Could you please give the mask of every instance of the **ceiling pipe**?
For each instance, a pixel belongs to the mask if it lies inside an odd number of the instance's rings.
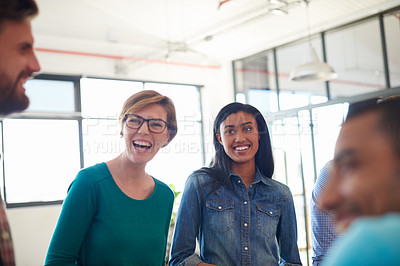
[[[103,58],[118,60],[125,60],[143,62],[148,63],[152,63],[170,65],[186,67],[198,68],[209,69],[220,70],[222,66],[216,65],[206,65],[190,63],[180,62],[176,62],[164,60],[143,58],[128,56],[123,56],[95,53],[72,51],[55,49],[45,48],[35,48],[35,51],[40,52],[52,53],[69,55],[84,56],[92,57]]]
[[[219,1],[219,4],[217,9],[220,9],[221,6],[226,3],[232,1],[230,0],[222,0],[224,1]]]

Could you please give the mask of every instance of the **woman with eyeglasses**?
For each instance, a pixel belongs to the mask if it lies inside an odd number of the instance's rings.
[[[109,161],[97,164],[80,171],[68,190],[68,194],[63,204],[62,210],[46,256],[45,265],[165,265],[166,245],[174,198],[173,192],[167,185],[151,176],[145,170],[146,164],[155,156],[160,149],[168,144],[177,135],[177,122],[174,104],[169,98],[151,90],[145,90],[131,96],[126,101],[119,116],[120,130],[121,136],[124,140],[126,148],[119,156]]]
[[[186,182],[177,217],[171,252],[170,266],[181,265],[247,265],[269,265],[301,265],[297,241],[297,231],[296,218],[292,194],[287,186],[272,179],[274,168],[270,139],[267,125],[261,113],[253,106],[236,102],[227,105],[220,110],[214,122],[213,139],[215,154],[211,167],[206,167],[196,171],[190,175]],[[197,242],[199,246],[199,254],[195,251]]]

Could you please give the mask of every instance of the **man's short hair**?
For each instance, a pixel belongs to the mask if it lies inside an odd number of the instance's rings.
[[[400,157],[400,95],[397,95],[386,98],[379,102],[376,106],[377,111],[381,113],[381,117],[378,126],[389,138],[394,146],[396,154]]]
[[[351,103],[348,108],[348,112],[346,117],[346,121],[351,119],[351,118],[363,113],[375,105],[376,105],[380,98],[371,98],[373,99],[369,99],[357,102]]]
[[[23,21],[32,17],[36,16],[38,13],[38,6],[34,0],[0,0],[0,32],[2,29],[3,21],[7,20],[16,21],[16,22]]]
[[[352,108],[352,110],[349,106],[348,116],[346,118],[346,122],[355,118],[361,115],[371,112],[378,112],[380,115],[379,121],[377,125],[378,130],[382,131],[390,140],[397,155],[400,157],[400,95],[395,95],[382,99],[377,99],[377,98],[365,101],[359,103],[355,103]]]

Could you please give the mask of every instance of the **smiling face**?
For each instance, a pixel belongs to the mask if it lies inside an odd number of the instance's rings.
[[[141,164],[145,164],[151,160],[157,153],[160,149],[168,143],[169,135],[168,130],[164,130],[163,132],[158,134],[150,132],[148,128],[148,122],[143,123],[140,128],[136,129],[129,128],[126,124],[126,122],[124,122],[122,134],[124,138],[126,147],[125,154],[126,156],[131,162]],[[160,119],[167,122],[167,113],[161,105],[157,104],[152,104],[140,110],[135,112],[135,114],[146,119]]]
[[[242,111],[230,115],[220,124],[220,134],[215,134],[219,142],[224,148],[226,154],[232,159],[233,163],[232,167],[238,166],[246,163],[250,163],[254,164],[255,160],[255,156],[259,147],[259,138],[257,123],[253,115]]]
[[[31,30],[31,25],[29,20],[18,22],[5,20],[2,24],[0,32],[0,114],[8,114],[17,111],[21,111],[27,108],[29,104],[29,99],[25,94],[25,90],[23,86],[27,79],[31,77],[34,72],[38,72],[40,68],[39,64],[33,50],[33,42],[34,42]]]
[[[389,212],[400,212],[400,159],[395,153],[392,142],[377,126],[381,114],[377,112],[369,112],[347,122],[343,125],[336,144],[334,161],[332,166],[330,179],[321,197],[320,203],[322,208],[332,211],[334,215],[335,222],[339,230],[344,230],[357,218],[364,216],[373,216],[382,215]]]

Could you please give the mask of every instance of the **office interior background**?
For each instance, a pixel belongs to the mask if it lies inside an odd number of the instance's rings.
[[[349,103],[373,97],[400,94],[400,4],[398,0],[312,0],[308,1],[280,0],[151,0],[143,1],[113,0],[36,0],[41,13],[32,22],[36,51],[42,69],[40,74],[26,83],[27,93],[31,100],[30,108],[22,113],[12,115],[1,120],[1,149],[3,154],[0,169],[2,174],[1,191],[7,207],[6,211],[10,222],[18,266],[30,266],[43,265],[46,252],[69,186],[79,169],[113,158],[124,150],[119,134],[117,117],[124,100],[133,93],[145,89],[154,89],[172,98],[176,105],[178,118],[178,136],[148,164],[148,173],[168,184],[172,184],[177,191],[183,191],[185,180],[192,171],[209,164],[213,153],[212,136],[213,119],[223,106],[233,101],[253,104],[264,114],[269,126],[276,168],[274,178],[288,185],[294,196],[298,226],[298,242],[304,266],[308,264],[312,256],[309,205],[311,192],[319,170],[332,158],[335,142]],[[336,79],[326,82],[296,82],[290,80],[290,73],[295,67],[304,63],[310,45],[314,48],[319,59],[328,63],[339,74]]]

